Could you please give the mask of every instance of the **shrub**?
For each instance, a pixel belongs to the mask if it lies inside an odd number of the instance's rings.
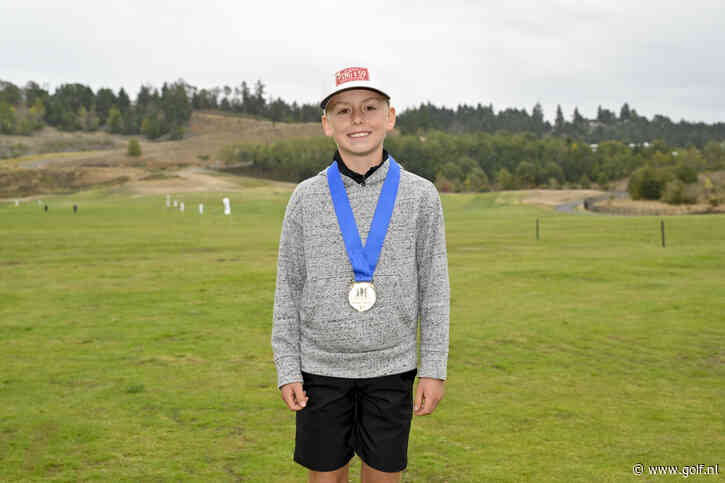
[[[446,177],[440,172],[439,172],[434,183],[437,189],[441,192],[453,192],[458,191],[457,183],[451,180]]]
[[[579,181],[579,185],[584,189],[589,189],[591,186],[591,181],[588,176],[585,174],[583,175],[582,175]]]
[[[489,190],[489,180],[486,174],[483,170],[478,167],[474,167],[469,173],[464,182],[464,187],[465,191],[470,192],[481,192]]]
[[[673,179],[671,172],[663,169],[659,170],[650,166],[645,166],[634,171],[631,175],[627,189],[633,199],[659,200],[661,197],[667,182]]]
[[[141,155],[141,148],[139,142],[135,139],[130,139],[128,145],[128,155],[131,156],[137,157]]]
[[[501,168],[498,172],[496,176],[496,182],[501,190],[512,190],[517,188],[516,181],[511,173],[505,168]]]
[[[179,125],[178,125],[173,128],[172,129],[169,138],[171,140],[182,140],[184,136],[184,130],[183,126]]]
[[[681,204],[683,199],[684,191],[684,184],[681,180],[677,179],[672,181],[671,181],[666,184],[662,196],[662,200],[670,204]]]

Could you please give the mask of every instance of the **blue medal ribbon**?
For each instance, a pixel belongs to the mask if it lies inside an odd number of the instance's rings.
[[[333,162],[326,171],[330,193],[340,229],[349,259],[352,265],[356,282],[371,282],[373,274],[377,265],[385,237],[387,233],[397,195],[400,178],[400,167],[390,155],[388,158],[390,165],[380,193],[375,211],[366,242],[364,248],[349,200],[339,170],[337,161]]]

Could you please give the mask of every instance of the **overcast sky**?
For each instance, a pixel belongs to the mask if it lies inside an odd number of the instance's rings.
[[[497,111],[509,107],[530,109],[540,101],[547,118],[551,120],[559,103],[569,119],[575,105],[585,117],[595,117],[598,104],[617,111],[625,101],[642,115],[666,114],[676,121],[725,122],[725,8],[722,0],[556,1],[515,1],[497,2],[450,0],[403,2],[368,0],[364,2],[322,1],[129,1],[120,2],[78,1],[0,0],[0,78],[23,86],[30,79],[53,89],[61,83],[78,82],[94,87],[125,88],[134,99],[142,82],[156,86],[182,78],[196,87],[233,86],[262,79],[269,95],[290,101],[317,102],[322,96],[334,72],[350,65],[375,66],[390,89],[394,104],[400,109],[428,101],[438,105],[492,103]]]

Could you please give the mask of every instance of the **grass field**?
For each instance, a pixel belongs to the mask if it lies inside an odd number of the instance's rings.
[[[295,421],[278,396],[270,342],[277,244],[288,191],[261,187],[230,193],[233,215],[222,216],[221,193],[184,193],[185,213],[165,208],[163,196],[133,197],[96,192],[48,199],[49,211],[44,214],[36,203],[0,203],[0,481],[304,481],[305,471],[291,462]],[[632,476],[632,465],[720,465],[720,476],[690,476],[697,481],[719,481],[725,468],[725,215],[666,217],[667,248],[660,247],[659,218],[566,215],[518,202],[518,194],[444,195],[452,294],[452,324],[447,395],[433,416],[414,419],[405,482],[574,482],[669,481],[682,476]],[[535,218],[541,218],[541,241],[535,238]],[[198,202],[205,202],[205,216],[198,216]]]

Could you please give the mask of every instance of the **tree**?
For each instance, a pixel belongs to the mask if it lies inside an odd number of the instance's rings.
[[[127,152],[128,156],[132,156],[137,157],[141,155],[142,154],[141,149],[139,142],[135,139],[131,139],[128,143],[128,150]]]
[[[520,181],[523,186],[527,187],[531,187],[535,186],[536,180],[536,166],[534,163],[527,161],[523,161],[519,163],[516,169],[516,175]]]
[[[152,100],[151,86],[142,85],[137,96],[135,106],[138,111],[142,113],[146,112],[147,108],[151,104]]]
[[[45,107],[42,101],[41,97],[37,96],[33,105],[29,110],[28,114],[28,118],[32,124],[32,129],[39,129],[43,127],[43,121],[46,112]]]
[[[481,192],[489,190],[489,180],[487,175],[482,169],[478,167],[474,167],[468,174],[463,184],[464,186],[464,190],[468,192]]]
[[[459,182],[463,180],[464,173],[460,167],[456,163],[449,161],[442,165],[440,169],[440,173],[446,178],[450,180],[455,182]]]
[[[79,110],[77,118],[81,129],[88,131],[96,131],[99,125],[99,120],[96,114],[94,109],[87,110],[83,105]]]
[[[42,103],[47,103],[49,95],[48,91],[42,88],[35,82],[29,80],[26,84],[23,90],[25,98],[26,106],[35,106],[39,99]],[[45,116],[45,106],[43,110]]]
[[[543,109],[541,103],[537,102],[533,108],[531,117],[533,132],[540,134],[544,132],[546,128],[544,117]]]
[[[625,102],[622,106],[620,110],[619,120],[629,120],[631,117],[631,113],[629,105]]]
[[[131,104],[130,99],[123,86],[119,91],[118,100],[118,108],[121,114],[125,115],[129,109]]]
[[[605,124],[610,124],[616,120],[615,114],[611,110],[605,109],[599,106],[597,112],[597,120]]]
[[[4,102],[11,106],[19,106],[22,101],[22,93],[19,87],[10,82],[0,80],[0,102]]]
[[[506,168],[501,168],[497,173],[496,178],[496,182],[500,189],[509,190],[516,189],[516,187],[513,176],[511,174]]]
[[[96,94],[95,104],[96,108],[95,111],[101,124],[106,124],[110,109],[113,105],[117,104],[118,100],[112,90],[107,88],[100,88]]]
[[[557,105],[556,116],[555,120],[554,129],[555,134],[563,134],[565,129],[565,121],[562,110],[560,105]]]
[[[123,127],[123,121],[122,117],[121,112],[116,106],[112,106],[109,112],[108,118],[106,123],[106,127],[110,133],[117,134],[121,134]]]
[[[15,134],[16,130],[16,126],[17,120],[15,110],[10,104],[5,101],[0,101],[0,134]]]
[[[242,112],[246,113],[250,113],[252,108],[252,99],[251,95],[250,90],[245,80],[241,84],[241,95],[242,99],[241,104],[241,108]]]
[[[264,96],[265,87],[261,80],[257,80],[254,90],[254,94],[251,100],[253,108],[250,113],[255,115],[259,115],[263,114],[265,110],[265,106],[266,102]]]
[[[630,178],[627,189],[633,199],[659,200],[662,194],[666,183],[672,180],[672,175],[667,176],[667,173],[650,166],[644,166],[634,171]]]
[[[286,103],[281,99],[277,97],[269,106],[269,115],[274,127],[277,122],[281,121],[285,111],[287,107]]]
[[[148,139],[156,139],[162,135],[161,122],[157,114],[150,114],[143,119],[140,130],[143,135]]]

